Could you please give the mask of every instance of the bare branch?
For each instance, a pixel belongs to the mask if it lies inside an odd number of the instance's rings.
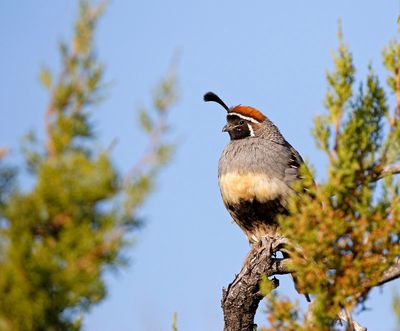
[[[366,328],[361,325],[356,321],[352,319],[350,312],[346,309],[342,309],[338,315],[338,318],[343,321],[343,322],[348,323],[350,329],[356,331],[367,331],[367,328]]]
[[[258,245],[254,245],[246,258],[243,266],[240,272],[227,289],[223,289],[222,304],[225,324],[224,331],[254,331],[254,317],[259,304],[263,297],[259,292],[259,284],[263,276],[270,276],[290,273],[287,264],[287,259],[278,259],[273,256],[286,241],[283,237],[274,238],[269,236]]]
[[[256,326],[254,323],[254,318],[259,304],[263,297],[259,290],[259,284],[263,276],[271,277],[271,276],[291,273],[295,272],[289,268],[290,259],[275,258],[275,253],[286,248],[289,242],[283,237],[267,237],[259,244],[253,246],[247,256],[240,272],[235,278],[233,282],[223,292],[221,304],[224,315],[224,331],[253,331]],[[400,278],[400,257],[394,261],[393,265],[384,272],[379,282],[371,286],[371,288],[382,285],[395,279]],[[356,331],[363,331],[368,330],[362,326],[351,318],[350,312],[341,311],[338,315],[339,319],[349,324],[352,329]],[[279,283],[275,278],[274,286],[277,287]]]
[[[381,173],[380,178],[382,178],[391,175],[400,174],[400,164],[396,164],[398,165],[392,165],[384,167],[384,168]]]
[[[372,176],[371,177],[371,182],[375,182],[380,180],[388,176],[393,175],[400,174],[400,164],[396,164],[392,165],[389,165],[382,168],[376,170],[375,174]]]
[[[394,264],[385,271],[382,276],[377,286],[379,286],[396,279],[399,278],[400,278],[400,259],[399,257],[395,259]]]

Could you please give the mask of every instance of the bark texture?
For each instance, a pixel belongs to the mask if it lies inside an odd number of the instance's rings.
[[[229,285],[227,289],[223,289],[222,304],[225,325],[223,331],[253,331],[256,326],[254,323],[254,317],[259,304],[263,297],[259,292],[259,282],[265,274],[267,277],[280,274],[287,274],[289,272],[284,259],[275,258],[275,254],[282,246],[287,241],[282,237],[275,238],[267,237],[259,243],[253,246],[246,258],[243,266],[240,272],[235,278],[233,282]],[[277,280],[275,279],[276,285],[277,287]]]
[[[288,266],[289,259],[276,258],[274,254],[285,247],[282,246],[288,244],[287,240],[283,237],[265,237],[259,244],[253,245],[245,260],[241,270],[232,283],[223,291],[221,304],[224,316],[224,331],[252,331],[256,330],[257,325],[254,324],[254,318],[260,302],[263,298],[259,291],[259,284],[264,275],[268,277],[285,274],[293,272]],[[395,279],[400,278],[400,258],[397,258],[389,269],[384,272],[380,281],[372,287],[381,285]],[[342,311],[338,316],[339,319],[351,325],[353,330],[359,331],[366,331],[366,329],[350,318]],[[274,287],[279,286],[279,281],[275,278],[272,279]]]

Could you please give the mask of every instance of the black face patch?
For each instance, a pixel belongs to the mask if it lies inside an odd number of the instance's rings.
[[[250,122],[239,117],[234,115],[229,115],[228,117],[227,115],[227,120],[226,131],[229,133],[231,140],[243,139],[249,137],[253,134],[248,126],[252,124]]]

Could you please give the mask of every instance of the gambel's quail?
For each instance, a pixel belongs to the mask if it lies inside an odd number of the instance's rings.
[[[222,132],[228,132],[230,136],[230,141],[223,151],[219,161],[218,178],[222,197],[225,205],[233,219],[245,233],[250,243],[254,244],[265,236],[276,236],[278,230],[277,216],[287,214],[288,197],[294,192],[292,187],[294,182],[299,179],[299,168],[303,161],[298,152],[287,142],[278,129],[268,118],[255,108],[240,105],[229,108],[214,92],[209,92],[204,95],[204,101],[215,101],[227,110],[227,123],[223,128]]]

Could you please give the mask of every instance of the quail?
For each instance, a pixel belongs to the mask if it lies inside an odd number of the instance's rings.
[[[293,185],[299,178],[299,168],[304,161],[299,154],[286,140],[275,125],[263,114],[255,108],[240,105],[229,108],[215,93],[209,92],[204,95],[205,102],[213,101],[221,105],[227,112],[227,122],[221,131],[229,133],[230,141],[223,151],[219,161],[218,174],[219,185],[223,201],[232,218],[244,232],[251,244],[258,243],[264,236],[276,236],[278,232],[277,216],[288,214],[288,198],[294,192]]]

